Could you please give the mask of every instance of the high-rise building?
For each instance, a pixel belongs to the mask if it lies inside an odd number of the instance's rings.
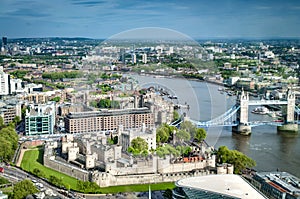
[[[125,64],[125,50],[126,49],[122,48],[120,50],[120,61],[123,63],[121,64]]]
[[[145,65],[147,62],[147,54],[145,52],[142,56],[142,61]]]
[[[136,64],[136,54],[134,52],[132,55],[132,64]]]
[[[6,46],[7,44],[7,37],[2,37],[2,46]]]
[[[0,95],[6,95],[10,94],[10,75],[5,73],[4,74],[3,68],[4,67],[0,66]]]

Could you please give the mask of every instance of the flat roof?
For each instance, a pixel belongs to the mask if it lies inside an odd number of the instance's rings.
[[[244,199],[265,199],[265,197],[255,189],[239,175],[229,174],[224,174],[220,175],[209,175],[203,176],[193,177],[182,179],[176,182],[176,186],[190,188],[200,190],[208,191],[229,196],[231,196]]]
[[[272,172],[260,172],[256,173],[257,176],[265,180],[265,181],[274,187],[282,192],[287,192],[300,193],[300,190],[298,185],[300,184],[300,179],[295,176],[291,174],[286,172],[281,172],[276,171]],[[268,182],[273,182],[271,183]]]
[[[99,111],[94,111],[76,112],[70,112],[66,117],[71,119],[84,118],[94,117],[107,116],[111,116],[129,114],[144,114],[151,113],[150,109],[146,108],[148,107],[143,107],[143,108],[125,109],[102,109]]]

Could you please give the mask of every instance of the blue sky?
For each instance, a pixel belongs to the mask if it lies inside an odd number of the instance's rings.
[[[172,29],[178,31],[196,39],[207,38],[237,38],[300,37],[300,1],[296,0],[276,1],[278,0],[167,0],[150,0],[146,1],[140,0],[0,0],[0,36],[7,36],[8,38],[27,37],[74,37],[107,38],[124,31],[137,28],[150,27],[156,27]]]

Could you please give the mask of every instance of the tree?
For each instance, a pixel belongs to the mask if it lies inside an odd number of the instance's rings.
[[[84,181],[80,180],[77,180],[77,185],[76,186],[78,190],[83,192],[85,190]]]
[[[13,123],[18,124],[21,122],[21,118],[19,116],[15,116],[13,120]]]
[[[39,177],[44,178],[45,177],[45,173],[44,175],[43,171],[39,170],[41,169],[35,168],[34,167],[33,174]]]
[[[176,157],[181,156],[179,155],[187,154],[191,151],[191,147],[187,146],[177,146],[175,149],[172,145],[166,144],[165,145],[157,148],[156,151],[156,155],[157,155],[162,158],[163,157],[167,156],[165,155],[170,155],[170,154]]]
[[[50,182],[51,183],[56,186],[60,187],[63,186],[62,179],[58,178],[58,177],[51,175],[50,176],[49,180]]]
[[[98,103],[98,107],[101,108],[119,108],[120,106],[119,102],[117,101],[106,99],[101,99]]]
[[[165,127],[161,127],[157,129],[156,136],[156,141],[159,143],[164,143],[168,141],[170,135],[169,134],[169,130]]]
[[[98,107],[101,108],[110,108],[111,104],[111,101],[108,99],[101,99],[98,103]]]
[[[38,191],[37,189],[31,181],[31,180],[26,179],[20,182],[16,183],[13,189],[12,199],[22,199],[31,194],[37,193]]]
[[[59,102],[61,98],[58,96],[55,97],[50,100],[50,101]]]
[[[2,116],[0,116],[0,128],[3,128],[4,126],[4,120]]]
[[[90,101],[89,105],[96,108],[98,107],[97,104],[99,103],[96,101]]]
[[[194,139],[199,143],[203,141],[206,137],[206,133],[205,129],[201,128],[198,128],[196,131],[195,138]]]
[[[6,184],[10,183],[9,182],[6,178],[0,177],[0,185]]]
[[[11,160],[13,157],[14,153],[18,146],[18,136],[16,132],[13,127],[9,126],[8,127],[2,128],[0,131],[0,160],[5,161],[11,161]]]
[[[11,142],[4,138],[5,137],[0,137],[0,162],[3,161],[10,161],[12,157],[14,152],[13,153]]]
[[[137,155],[143,153],[145,155],[147,150],[148,153],[148,144],[143,138],[139,137],[138,137],[136,138],[131,141],[131,145],[128,149],[128,152],[133,153],[135,155]]]
[[[177,128],[173,126],[169,126],[168,124],[161,124],[159,128],[157,129],[156,134],[156,139],[157,143],[164,143],[168,142],[169,139],[172,138],[173,134],[173,132],[178,130]]]
[[[225,146],[220,146],[217,152],[217,156],[220,161],[220,163],[229,163],[234,165],[234,172],[237,174],[239,174],[242,170],[256,166],[256,162],[252,159],[244,154],[236,150],[230,150]]]
[[[181,123],[180,128],[181,129],[186,131],[190,134],[192,139],[194,138],[196,133],[197,127],[189,121],[185,121]]]
[[[188,156],[189,154],[192,150],[193,149],[189,146],[180,146],[180,145],[176,147],[176,151],[177,149],[179,151],[181,155]]]
[[[191,137],[189,133],[187,131],[180,129],[176,134],[176,136],[180,141],[181,142],[185,141],[189,141]]]
[[[175,110],[173,113],[173,121],[175,121],[179,119],[180,117],[179,113]]]
[[[99,188],[99,186],[94,182],[85,181],[77,180],[77,189],[82,192],[87,193],[89,193],[93,192],[93,193],[97,192],[97,191]]]

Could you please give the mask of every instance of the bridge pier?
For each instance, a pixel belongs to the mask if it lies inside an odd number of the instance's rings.
[[[240,125],[234,126],[232,128],[232,132],[243,135],[250,135],[251,133],[251,126],[243,124],[238,124]]]
[[[290,133],[298,133],[298,124],[290,123],[286,124],[281,125],[283,126],[277,126],[277,132]]]

